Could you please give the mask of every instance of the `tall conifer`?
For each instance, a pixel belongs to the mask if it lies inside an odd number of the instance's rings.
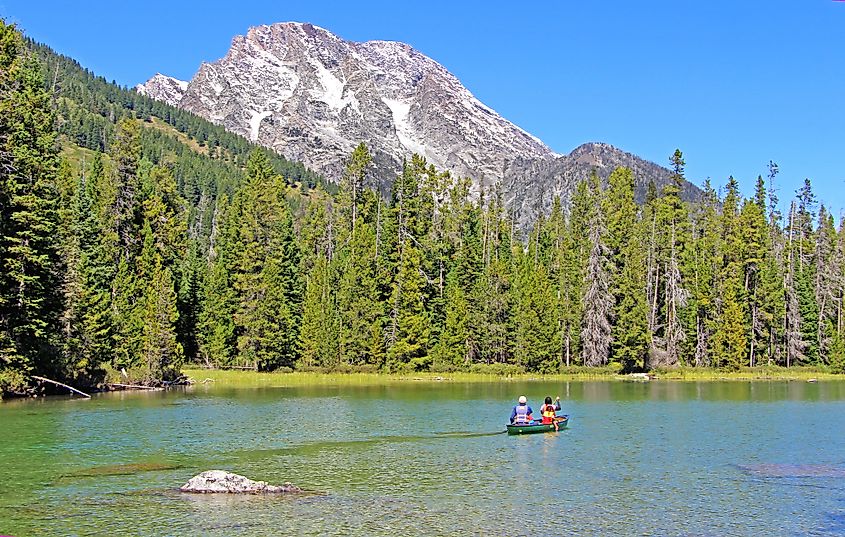
[[[630,169],[618,168],[610,175],[608,189],[602,210],[607,220],[607,243],[611,257],[611,289],[613,296],[612,358],[620,362],[627,371],[644,366],[648,347],[646,288],[645,277],[645,246],[643,240],[643,226],[638,219],[638,211],[634,198],[634,176]]]
[[[58,161],[53,110],[50,97],[44,89],[38,64],[26,51],[23,39],[15,27],[0,20],[0,391],[22,389],[25,375],[32,373],[51,373],[59,367],[57,350],[62,296],[60,278],[60,260],[55,237],[58,220],[56,178]]]

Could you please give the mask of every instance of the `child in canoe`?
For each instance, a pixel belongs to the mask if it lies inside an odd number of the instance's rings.
[[[550,396],[547,396],[540,410],[542,418],[542,424],[554,424],[556,430],[558,430],[558,420],[555,412],[561,410],[559,395],[555,400],[554,405]]]

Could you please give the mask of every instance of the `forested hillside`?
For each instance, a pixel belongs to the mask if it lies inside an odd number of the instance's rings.
[[[673,181],[660,192],[651,189],[644,205],[635,204],[633,172],[617,168],[605,188],[597,178],[580,183],[569,207],[558,204],[521,237],[496,188],[472,199],[467,182],[410,155],[387,200],[371,188],[372,157],[362,143],[348,159],[339,191],[331,194],[314,174],[191,115],[110,84],[42,46],[26,42],[13,26],[0,25],[0,392],[24,392],[33,374],[93,386],[108,377],[155,384],[175,378],[186,360],[221,367],[399,371],[475,369],[505,372],[556,372],[568,366],[600,367],[613,362],[632,369],[679,365],[728,368],[764,364],[811,364],[841,371],[845,368],[842,304],[845,285],[845,233],[805,183],[783,216],[771,185],[778,171],[773,164],[748,200],[732,177],[721,194],[706,184],[703,200],[692,205],[679,198],[685,166],[680,150],[672,156]]]

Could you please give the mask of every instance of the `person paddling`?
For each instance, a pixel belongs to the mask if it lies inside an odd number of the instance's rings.
[[[556,412],[557,411],[561,410],[559,395],[555,400],[554,405],[550,396],[547,396],[540,410],[542,418],[542,424],[553,424],[557,432],[559,430]]]
[[[527,399],[524,395],[519,397],[518,404],[514,406],[510,418],[510,423],[516,425],[527,425],[531,424],[533,420],[532,415],[533,411],[530,406],[527,405]]]

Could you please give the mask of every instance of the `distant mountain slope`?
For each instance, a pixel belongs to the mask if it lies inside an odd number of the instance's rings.
[[[106,151],[114,135],[116,123],[122,118],[131,117],[141,119],[148,128],[143,129],[142,148],[147,158],[155,164],[166,158],[173,166],[183,194],[189,201],[196,202],[202,194],[214,200],[218,192],[231,191],[241,175],[247,156],[257,145],[196,115],[109,82],[85,68],[71,58],[58,54],[47,46],[28,40],[27,44],[41,63],[48,88],[57,98],[59,132],[75,145],[97,151]],[[303,165],[268,151],[276,169],[291,182],[304,182],[306,186],[324,182],[320,176]],[[161,77],[161,92],[168,79]]]
[[[328,179],[338,181],[347,155],[363,140],[374,154],[378,176],[387,184],[400,171],[402,160],[417,152],[438,168],[473,178],[476,189],[501,182],[505,195],[522,222],[548,205],[553,194],[568,199],[574,184],[589,175],[594,167],[605,178],[615,166],[636,164],[641,192],[650,180],[659,187],[666,182],[669,171],[605,144],[588,144],[562,156],[479,101],[444,67],[404,43],[382,41],[348,42],[312,24],[282,23],[251,28],[245,36],[236,36],[226,56],[216,62],[204,63],[188,83],[158,74],[136,89],[141,93],[195,113],[322,172]]]
[[[605,143],[593,143],[582,144],[569,154],[552,159],[537,160],[533,161],[522,159],[509,163],[504,174],[502,191],[508,196],[505,200],[520,222],[533,222],[539,214],[548,214],[555,197],[560,197],[562,202],[567,205],[578,183],[595,171],[605,183],[611,172],[621,166],[632,168],[635,176],[635,196],[638,203],[644,202],[649,183],[653,182],[658,191],[670,181],[670,170]],[[702,191],[690,183],[685,181],[680,195],[687,200],[697,200]]]

